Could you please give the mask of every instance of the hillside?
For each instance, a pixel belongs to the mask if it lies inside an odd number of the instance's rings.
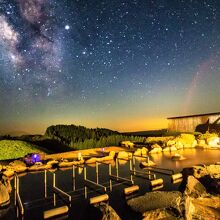
[[[24,156],[29,153],[38,152],[46,152],[37,146],[27,142],[18,140],[1,140],[0,143],[0,160],[6,160],[19,158]]]

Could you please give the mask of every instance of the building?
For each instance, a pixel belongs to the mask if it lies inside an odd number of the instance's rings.
[[[191,115],[175,117],[171,117],[167,118],[168,120],[168,129],[169,131],[188,132],[192,132],[196,131],[204,133],[209,130],[210,131],[220,131],[220,112],[218,112],[214,113],[200,114],[195,115]]]

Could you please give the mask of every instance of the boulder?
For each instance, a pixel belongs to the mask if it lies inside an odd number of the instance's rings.
[[[98,158],[93,157],[91,158],[90,158],[84,162],[87,164],[96,163],[97,159]]]
[[[17,173],[21,173],[26,171],[27,170],[27,166],[26,165],[23,161],[17,160],[14,161],[8,164],[10,165],[5,168],[10,169]]]
[[[1,181],[0,184],[0,206],[1,208],[6,206],[9,205],[10,201],[10,196],[7,188]]]
[[[176,151],[177,151],[177,148],[175,146],[171,146],[170,149],[171,152]]]
[[[197,140],[194,140],[192,144],[192,148],[194,148],[198,145]]]
[[[186,158],[179,154],[176,154],[172,156],[171,159],[175,161],[185,160]]]
[[[13,176],[15,172],[13,171],[15,170],[8,169],[2,173],[4,174],[3,175],[9,178]]]
[[[206,188],[193,176],[188,176],[187,181],[186,187],[184,193],[185,196],[188,196],[192,198],[197,198],[202,196],[206,196],[207,195]]]
[[[46,164],[36,163],[35,164],[29,167],[28,168],[29,171],[38,171],[50,169],[52,168],[52,165],[48,164],[50,165]]]
[[[171,210],[164,208],[160,209],[157,209],[149,211],[144,212],[142,216],[143,218],[141,219],[146,220],[176,220],[177,218],[177,217]]]
[[[7,178],[3,181],[3,183],[7,189],[8,193],[11,193],[12,192],[12,188],[10,180]]]
[[[115,211],[111,206],[103,202],[102,202],[95,207],[99,208],[103,215],[102,218],[102,220],[119,220],[121,219]]]
[[[111,156],[104,156],[106,157],[97,158],[97,162],[101,162],[113,160],[115,158]]]
[[[213,165],[205,166],[204,164],[202,167],[202,165],[190,167],[188,168],[184,168],[183,171],[182,170],[184,176],[186,177],[190,175],[192,175],[197,178],[201,178],[201,177],[210,175],[213,178],[220,178],[220,164],[215,164]]]
[[[157,191],[153,192],[149,192],[142,196],[141,196],[128,200],[127,203],[131,208],[133,210],[137,212],[139,212],[143,214],[144,212],[157,209],[170,208],[177,210],[177,212],[180,212],[180,205],[182,197],[182,193],[181,193],[177,191],[170,192],[160,191]]]
[[[160,147],[157,147],[153,148],[153,149],[149,151],[149,154],[157,153],[161,153],[162,152],[162,148]]]
[[[206,143],[207,141],[207,144],[211,147],[220,147],[219,142],[219,140],[220,142],[219,137],[209,137],[211,138],[207,138]]]
[[[134,156],[141,156],[142,155],[142,151],[139,147],[134,153]]]
[[[74,165],[75,161],[62,161],[60,162],[59,162],[58,166],[61,167],[70,167]],[[53,165],[51,164],[50,164],[51,166]]]
[[[122,147],[123,146],[129,148],[133,148],[134,147],[134,143],[130,141],[123,141],[120,143]]]
[[[177,143],[176,142],[175,140],[168,140],[166,144],[168,147],[173,146]]]
[[[146,156],[148,151],[149,150],[145,147],[142,147],[141,152],[142,156]]]
[[[181,141],[177,141],[175,145],[176,148],[179,149],[183,149],[184,145]]]
[[[206,145],[206,144],[205,140],[198,139],[197,142],[198,142],[198,146],[205,147]]]
[[[202,220],[213,219],[220,219],[220,211],[219,213],[220,204],[219,206],[220,197],[216,197],[215,199],[211,198],[204,198],[192,199],[188,198],[186,203],[185,210],[185,219],[198,219]]]
[[[109,154],[109,156],[113,158],[114,160],[115,155],[115,151],[110,151]]]
[[[117,158],[122,159],[129,159],[130,158],[132,154],[128,152],[122,151],[121,150],[118,154]]]
[[[158,144],[153,144],[152,146],[151,144],[151,149],[157,148],[161,148],[162,147]]]
[[[82,159],[78,161],[73,161],[73,165],[81,165],[85,163],[85,161],[86,160]]]
[[[144,162],[144,161],[140,163],[141,168],[142,167],[154,166],[157,164],[150,160],[146,161],[148,162]]]
[[[51,160],[47,161],[47,164],[53,166],[57,165],[59,162],[60,161],[54,160]]]
[[[170,147],[165,147],[164,149],[163,147],[163,152],[169,152],[170,151]]]

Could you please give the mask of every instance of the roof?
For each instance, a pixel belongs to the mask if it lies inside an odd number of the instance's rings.
[[[216,112],[214,113],[210,113],[202,114],[188,115],[184,116],[170,117],[166,119],[177,119],[181,118],[196,117],[204,116],[213,115],[220,115],[220,112]]]

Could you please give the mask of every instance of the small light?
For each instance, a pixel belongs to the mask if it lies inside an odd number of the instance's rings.
[[[65,25],[65,29],[68,30],[70,29],[70,26],[69,25]]]

